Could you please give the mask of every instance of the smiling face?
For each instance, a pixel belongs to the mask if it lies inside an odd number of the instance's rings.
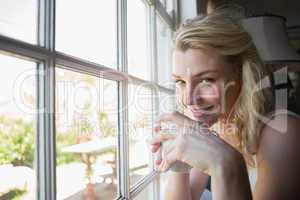
[[[173,77],[176,82],[176,94],[179,105],[183,107],[183,111],[185,115],[194,120],[205,123],[210,126],[222,118],[226,118],[231,110],[239,95],[241,86],[240,79],[239,66],[227,63],[222,57],[211,51],[196,49],[189,49],[185,51],[175,50],[173,54]]]

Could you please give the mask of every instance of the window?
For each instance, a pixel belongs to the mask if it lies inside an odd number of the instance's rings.
[[[118,119],[116,116],[117,112],[117,85],[115,82],[61,68],[56,68],[56,161],[57,165],[56,169],[57,181],[57,199],[65,199],[69,197],[84,196],[88,197],[86,193],[88,189],[93,191],[98,190],[96,197],[102,199],[112,199],[117,197],[117,171],[118,165],[117,160],[117,145]],[[85,187],[88,183],[88,188]],[[108,190],[107,185],[110,186]]]
[[[117,199],[160,199],[159,189],[160,185],[159,176],[153,167],[153,156],[147,146],[146,139],[152,136],[152,129],[155,116],[173,109],[173,98],[174,88],[169,82],[171,67],[169,49],[173,27],[175,20],[158,0],[153,1],[137,0],[78,1],[64,0],[27,0],[20,2],[3,0],[0,4],[0,63],[3,69],[0,87],[2,92],[0,99],[0,137],[2,142],[0,146],[0,175],[3,181],[0,185],[0,198],[49,200],[102,199],[108,200]]]

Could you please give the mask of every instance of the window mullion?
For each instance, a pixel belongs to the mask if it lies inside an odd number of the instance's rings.
[[[129,191],[130,187],[129,176],[129,140],[128,115],[128,82],[125,80],[119,82],[118,93],[118,105],[119,119],[118,150],[118,159],[119,165],[118,174],[119,186],[118,190],[121,196],[126,199],[129,199]],[[117,40],[118,50],[118,69],[122,72],[127,73],[128,69],[127,62],[127,0],[117,0],[117,13],[118,17],[117,18],[118,22],[117,23],[117,30],[118,36]]]
[[[157,40],[156,36],[157,32],[156,27],[156,19],[155,4],[151,6],[150,7],[150,14],[151,40],[151,53],[152,53],[151,57],[151,61],[152,77],[153,77],[152,81],[158,84],[158,79],[157,50]],[[159,112],[159,101],[158,97],[159,91],[157,87],[156,86],[152,93],[153,104],[152,106],[154,110],[153,115],[153,120],[152,118],[153,122],[157,116]],[[159,200],[160,188],[160,183],[159,178],[155,178],[153,184],[154,182],[153,186],[154,200]],[[152,168],[154,168],[154,162],[155,156],[153,153],[152,160]]]
[[[39,184],[38,199],[43,200],[56,200],[55,175],[55,121],[54,117],[55,105],[55,83],[54,78],[55,56],[49,56],[42,64],[39,65],[38,84],[38,106],[39,110],[38,115],[38,143],[37,150],[38,186]],[[55,0],[40,0],[39,5],[38,44],[46,48],[53,55],[55,42],[54,38],[55,18],[54,14],[55,12]]]

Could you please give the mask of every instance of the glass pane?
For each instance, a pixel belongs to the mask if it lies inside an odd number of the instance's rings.
[[[167,26],[161,19],[161,18],[157,17],[157,49],[158,69],[158,83],[162,85],[169,88],[173,88],[174,87],[174,83],[171,79],[171,74],[172,64],[171,60],[172,54],[171,56],[172,40],[172,35],[171,31]]]
[[[116,26],[116,0],[104,0],[106,1],[92,0],[87,1],[79,0],[75,1],[73,0],[56,0],[56,48],[57,50],[65,53],[110,67],[116,68],[117,64],[116,55],[116,35],[117,31]]]
[[[136,86],[130,85],[129,90],[128,110],[129,116],[129,155],[130,177],[130,185],[133,185],[147,174],[152,171],[150,164],[152,159],[152,155],[148,147],[146,140],[152,133],[152,103],[151,90],[145,88],[140,86]]]
[[[37,0],[21,0],[23,1],[15,0],[1,0],[0,13],[0,34],[20,40],[31,43],[36,44],[37,42]]]
[[[127,7],[128,9],[127,12],[128,24],[127,28],[128,34],[128,73],[129,73],[135,76],[146,80],[150,80],[151,78],[150,68],[148,64],[149,63],[147,59],[150,56],[147,56],[147,48],[148,44],[147,43],[148,39],[147,24],[147,11],[145,3],[141,0],[131,0],[126,2],[128,3]]]
[[[154,197],[155,193],[154,195],[153,183],[150,183],[147,187],[138,194],[134,199],[135,200],[151,200],[155,199]]]
[[[0,90],[1,92],[0,99],[0,175],[1,179],[0,184],[0,199],[20,199],[18,200],[36,199],[36,172],[34,164],[35,162],[36,126],[36,116],[35,118],[37,100],[36,97],[36,63],[0,54],[0,65],[6,70],[2,70],[2,76],[6,78],[0,78]]]
[[[117,86],[116,82],[59,68],[56,68],[56,119],[57,169],[57,199],[82,199],[86,200],[91,199],[100,199],[107,200],[117,197],[117,159],[116,155],[117,151]]]
[[[159,95],[159,114],[165,113],[169,113],[174,111],[176,110],[175,99],[175,95],[165,94],[167,93],[160,92]]]

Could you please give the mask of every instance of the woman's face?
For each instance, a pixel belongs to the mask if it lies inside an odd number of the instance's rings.
[[[184,52],[176,49],[173,54],[173,77],[176,82],[176,98],[180,106],[183,106],[183,111],[185,115],[194,120],[202,122],[209,126],[210,126],[222,118],[225,118],[228,114],[233,106],[240,92],[241,85],[240,82],[240,66],[229,64],[225,62],[223,58],[212,51],[193,49],[189,49]]]

